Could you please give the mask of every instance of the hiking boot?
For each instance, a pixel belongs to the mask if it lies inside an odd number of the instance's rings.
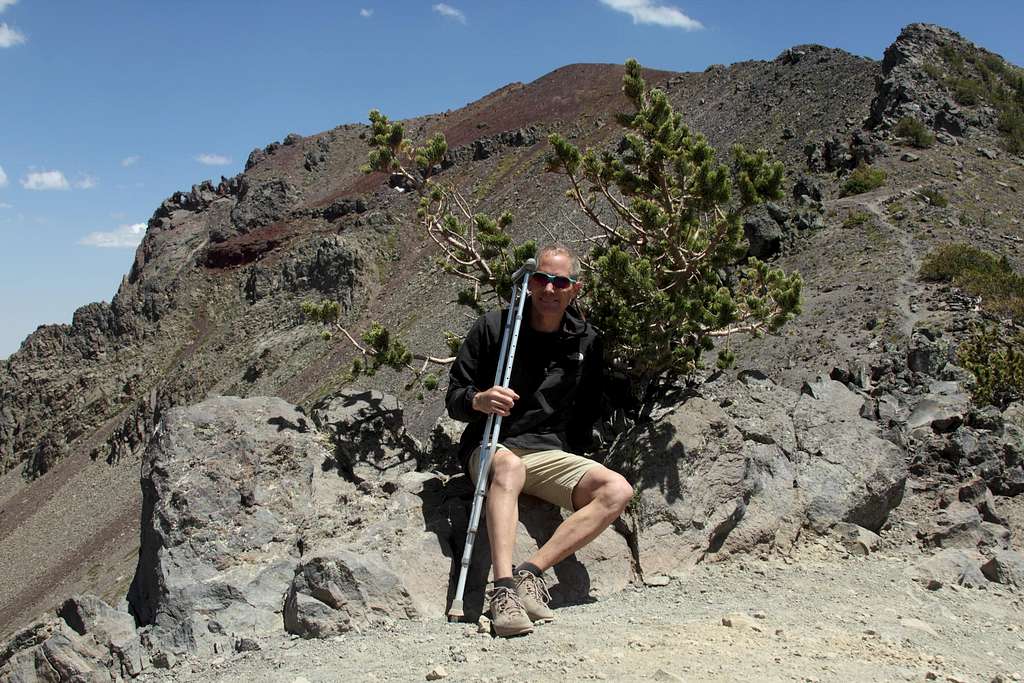
[[[492,624],[495,632],[498,636],[507,637],[530,633],[533,629],[531,620],[527,613],[519,596],[515,590],[500,586],[493,589],[489,595],[490,599],[490,609],[492,617]]]
[[[554,613],[547,605],[551,598],[544,579],[534,575],[531,571],[521,570],[515,574],[516,591],[530,619],[535,622],[546,622],[554,620]]]

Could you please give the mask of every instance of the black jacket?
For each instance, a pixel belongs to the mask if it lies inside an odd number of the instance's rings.
[[[595,328],[575,313],[572,307],[565,314],[561,329],[552,333],[535,332],[529,325],[530,301],[528,297],[526,304],[509,386],[520,396],[509,416],[503,418],[499,438],[504,446],[534,449],[558,449],[584,454],[591,446],[592,427],[600,415],[604,376],[603,354],[600,338]],[[448,414],[453,418],[468,423],[460,442],[459,456],[464,469],[473,450],[480,445],[487,415],[472,409],[472,395],[494,386],[502,333],[509,310],[491,312],[479,318],[467,335],[452,366],[446,400]]]

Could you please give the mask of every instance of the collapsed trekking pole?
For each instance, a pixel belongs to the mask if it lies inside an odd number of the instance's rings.
[[[448,612],[448,620],[454,622],[464,618],[463,597],[474,544],[486,494],[490,460],[499,438],[502,416],[489,413],[485,426],[479,453],[479,467],[465,544],[462,554],[460,572],[455,596]],[[509,385],[524,307],[528,282],[537,266],[536,260],[532,258],[525,261],[524,265],[512,275],[512,291],[509,310],[504,326],[494,384],[505,388]]]

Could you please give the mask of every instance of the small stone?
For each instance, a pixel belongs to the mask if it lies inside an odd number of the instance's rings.
[[[761,627],[757,625],[751,617],[743,614],[731,614],[723,617],[721,621],[722,625],[727,627],[740,629],[742,630],[749,629],[757,631],[761,631]]]
[[[670,582],[670,577],[660,574],[644,578],[644,584],[651,587],[660,587],[668,585]]]
[[[437,666],[430,671],[426,675],[426,680],[432,681],[444,679],[449,675],[446,669],[442,666]]]
[[[909,162],[916,162],[921,158],[917,155],[909,152],[906,152],[900,157],[902,161]]]
[[[258,642],[251,638],[245,637],[236,640],[235,647],[236,652],[246,652],[257,651],[261,649],[261,647]]]
[[[491,630],[491,620],[486,616],[481,615],[477,623],[477,633],[490,634]]]
[[[155,668],[170,669],[174,668],[176,661],[174,653],[162,651],[155,654],[152,659],[152,663]]]
[[[657,681],[680,682],[684,680],[684,679],[663,669],[659,669],[653,674],[652,678]]]
[[[756,619],[763,620],[767,618],[767,614],[763,611],[758,610],[760,611],[757,611],[753,612],[752,616]]]
[[[928,671],[925,675],[925,679],[928,680],[937,680],[939,675],[932,671]]]

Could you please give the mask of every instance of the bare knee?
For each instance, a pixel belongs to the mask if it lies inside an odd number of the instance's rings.
[[[620,515],[628,505],[634,494],[634,490],[625,478],[620,475],[613,473],[605,483],[601,487],[597,497],[603,502],[605,507],[616,516]]]
[[[503,489],[517,492],[521,490],[525,482],[525,467],[521,458],[506,450],[500,450],[493,457],[493,463],[491,471],[491,487],[496,486]]]

